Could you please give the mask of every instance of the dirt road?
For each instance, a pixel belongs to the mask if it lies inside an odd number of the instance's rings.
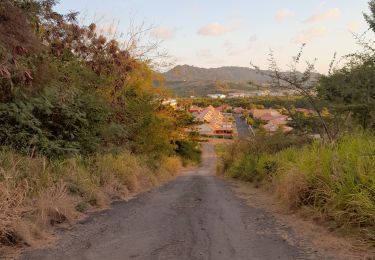
[[[204,159],[201,167],[195,170],[185,172],[175,180],[154,191],[143,194],[128,202],[122,202],[114,204],[112,209],[91,216],[81,223],[74,226],[71,230],[61,232],[60,239],[54,248],[26,252],[20,259],[177,259],[210,259],[214,260],[251,259],[322,259],[296,244],[291,242],[287,237],[293,237],[292,231],[278,224],[272,216],[261,209],[249,207],[234,194],[228,183],[215,175],[215,158],[213,145],[207,143],[204,147]]]
[[[238,136],[240,138],[248,138],[250,135],[250,131],[249,127],[245,121],[246,120],[242,119],[240,115],[234,115],[235,119],[236,125]]]

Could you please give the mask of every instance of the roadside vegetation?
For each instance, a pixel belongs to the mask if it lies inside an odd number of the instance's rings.
[[[77,22],[77,13],[59,14],[53,10],[56,0],[32,0],[28,1],[6,0],[0,2],[0,219],[0,246],[32,245],[43,239],[54,225],[73,222],[84,212],[100,207],[106,207],[114,199],[124,199],[136,193],[150,188],[176,175],[181,165],[181,161],[198,163],[200,159],[199,147],[194,135],[184,130],[192,123],[191,116],[183,111],[178,111],[162,103],[169,96],[162,86],[154,87],[152,82],[160,76],[153,72],[153,61],[147,57],[149,51],[155,51],[156,45],[145,46],[142,42],[142,33],[147,30],[135,30],[124,43],[110,37],[101,35],[96,24],[82,25]]]
[[[289,123],[294,129],[292,133],[284,134],[280,132],[269,134],[259,131],[249,140],[241,140],[218,148],[219,157],[218,172],[234,178],[254,183],[255,187],[261,187],[274,193],[287,209],[298,212],[328,226],[332,230],[345,234],[369,246],[374,252],[375,246],[375,143],[374,125],[375,103],[374,60],[375,54],[372,41],[356,36],[363,51],[344,57],[345,64],[339,68],[335,68],[333,60],[329,74],[316,79],[310,79],[314,69],[313,63],[307,63],[308,67],[301,78],[296,74],[303,50],[293,59],[290,74],[281,74],[272,53],[270,57],[273,83],[274,88],[292,90],[298,93],[308,103],[307,107],[315,113],[296,113],[293,106],[283,105],[291,119]],[[370,27],[369,32],[374,33],[375,1],[370,1],[370,15],[364,15]]]
[[[218,166],[218,172],[237,179],[254,183],[255,187],[263,187],[276,194],[282,204],[292,211],[301,210],[306,216],[310,216],[322,223],[327,223],[332,229],[341,231],[348,235],[352,235],[359,240],[363,240],[375,247],[375,176],[374,171],[375,137],[367,132],[344,136],[334,144],[326,144],[294,136],[286,136],[280,133],[271,137],[259,136],[255,139],[246,143],[242,141],[227,145],[219,148],[220,160]]]

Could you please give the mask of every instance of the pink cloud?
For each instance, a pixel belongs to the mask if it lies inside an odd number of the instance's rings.
[[[315,23],[324,21],[328,20],[335,19],[339,18],[341,14],[340,10],[338,8],[335,8],[331,9],[326,12],[320,14],[316,14],[311,16],[304,21],[306,23]]]
[[[154,28],[151,32],[151,35],[152,37],[164,40],[168,40],[173,38],[175,35],[176,30],[166,27],[156,27],[158,28]]]
[[[229,32],[236,31],[234,30],[238,29],[238,25],[226,26],[219,23],[211,23],[206,25],[205,25],[198,30],[198,34],[206,36],[219,36]]]
[[[278,21],[282,21],[290,17],[294,16],[294,13],[288,9],[287,8],[283,8],[279,10],[278,10],[275,16],[276,20]]]
[[[293,41],[297,43],[306,43],[310,42],[315,39],[318,38],[322,37],[326,35],[328,31],[326,27],[322,26],[317,26],[319,27],[314,27],[307,30],[301,32],[295,37]]]

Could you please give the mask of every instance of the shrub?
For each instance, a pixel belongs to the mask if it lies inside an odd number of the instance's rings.
[[[108,112],[105,108],[105,105],[97,101],[94,101],[95,97],[78,92],[68,92],[62,93],[51,89],[40,96],[26,100],[20,99],[12,103],[0,103],[0,144],[9,145],[24,153],[29,154],[34,150],[48,156],[61,156],[92,153],[97,150],[100,144],[100,134],[101,130],[105,125],[105,121],[108,117]],[[65,94],[67,100],[64,102],[61,101]]]
[[[257,169],[257,162],[253,155],[245,155],[244,156],[240,158],[241,159],[235,161],[234,165],[228,170],[227,174],[232,177],[251,182],[257,181],[261,179],[261,177]]]
[[[181,156],[184,165],[186,165],[190,163],[195,164],[199,164],[201,161],[201,152],[199,143],[195,142],[196,141],[183,140],[180,140],[176,141],[177,148],[176,149],[176,153],[180,156]]]

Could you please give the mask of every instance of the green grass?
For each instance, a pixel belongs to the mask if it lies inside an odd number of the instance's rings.
[[[307,209],[315,213],[313,217],[318,217],[338,230],[354,234],[357,239],[365,240],[375,247],[375,136],[368,133],[359,133],[342,137],[336,144],[325,144],[317,142],[300,146],[291,145],[278,149],[272,149],[264,142],[255,149],[253,144],[233,144],[228,153],[237,154],[233,156],[222,152],[218,170],[229,176],[269,187],[275,192],[282,203],[292,210]],[[279,143],[285,143],[288,136]]]

